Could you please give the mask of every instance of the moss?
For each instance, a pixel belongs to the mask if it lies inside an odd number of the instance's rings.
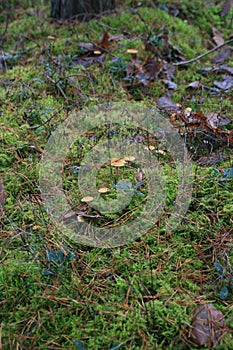
[[[55,346],[60,349],[75,349],[74,339],[79,340],[89,349],[109,349],[115,344],[122,344],[121,349],[184,349],[186,344],[182,341],[190,331],[191,311],[197,300],[211,301],[223,311],[230,327],[232,316],[230,298],[222,302],[219,298],[220,281],[216,279],[213,262],[219,260],[225,269],[233,260],[231,242],[232,212],[232,180],[222,181],[222,170],[232,167],[232,149],[218,141],[215,150],[223,155],[218,163],[203,165],[194,164],[197,156],[214,156],[212,146],[204,148],[204,143],[191,134],[189,147],[194,162],[193,196],[186,215],[173,232],[166,231],[166,222],[172,211],[177,192],[178,174],[172,161],[170,152],[159,153],[157,147],[153,152],[163,171],[167,193],[164,213],[154,227],[135,241],[123,247],[99,249],[81,245],[64,235],[48,217],[40,195],[38,177],[42,152],[52,131],[73,112],[78,114],[85,108],[90,108],[99,103],[141,100],[143,106],[156,107],[156,98],[162,96],[167,92],[164,82],[158,79],[144,87],[138,82],[130,84],[125,80],[127,63],[133,60],[127,52],[128,48],[138,49],[137,64],[143,63],[147,57],[154,55],[145,49],[144,41],[150,35],[156,38],[167,28],[169,42],[181,49],[186,59],[191,59],[209,49],[208,43],[212,37],[212,26],[222,30],[225,40],[231,35],[231,31],[219,14],[220,6],[204,6],[201,1],[172,1],[142,2],[142,6],[132,12],[132,4],[121,11],[99,18],[88,23],[68,22],[61,25],[48,19],[49,9],[46,4],[41,6],[41,12],[37,11],[38,4],[25,1],[19,6],[11,1],[15,16],[11,18],[3,49],[12,56],[6,60],[7,65],[0,82],[0,99],[1,107],[0,124],[1,132],[0,169],[7,197],[4,207],[5,212],[0,240],[1,252],[0,290],[2,303],[0,315],[3,320],[2,333],[3,347],[12,348],[18,343],[17,347],[39,349]],[[232,98],[230,93],[213,92],[214,81],[220,79],[216,72],[203,73],[203,67],[211,66],[211,54],[187,67],[178,65],[174,78],[178,87],[171,98],[184,107],[205,113],[221,111],[221,116],[232,118]],[[72,173],[72,166],[79,166],[84,154],[97,145],[99,136],[107,134],[103,125],[101,130],[90,130],[90,134],[80,137],[67,154],[63,170],[63,189],[74,205],[80,204],[81,194],[77,189],[78,173]],[[81,41],[97,43],[104,31],[114,34],[124,34],[124,38],[110,44],[102,64],[80,65],[78,60],[92,56],[76,45]],[[98,186],[111,185],[123,177],[135,187],[139,164],[134,164],[109,176],[109,166],[102,167],[97,174]],[[132,213],[139,215],[145,199],[135,192],[125,217],[128,221]],[[63,264],[49,260],[48,248],[54,252],[53,258],[61,251],[75,255],[74,259],[69,259]],[[226,350],[232,343],[232,338],[229,334],[217,348]],[[187,89],[188,84],[196,80],[200,81],[203,87],[198,90]],[[148,190],[145,183],[136,190],[146,196]],[[116,197],[116,191],[113,186],[106,199]],[[117,214],[109,214],[108,220],[119,218]],[[135,136],[128,125],[127,136]],[[222,129],[231,130],[233,125],[225,125]],[[0,18],[2,29],[4,19],[2,14]],[[177,16],[172,12],[175,7],[178,11]],[[91,131],[97,139],[92,140]]]

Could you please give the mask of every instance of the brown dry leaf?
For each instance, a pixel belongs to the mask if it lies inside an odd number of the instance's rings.
[[[109,35],[106,31],[100,38],[98,42],[98,46],[99,46],[105,49],[105,50],[108,49],[111,44],[109,40]]]
[[[223,90],[228,90],[232,88],[233,86],[233,76],[227,74],[223,74],[225,75],[222,75],[223,81],[219,82],[220,81],[214,81],[214,85]]]
[[[227,46],[225,47],[221,50],[213,57],[211,61],[216,64],[222,64],[227,61],[228,61],[231,55],[232,55],[232,51],[231,47]]]
[[[141,64],[141,61],[135,61],[127,63],[125,67],[126,71],[126,78],[135,78],[136,75],[138,70],[138,66]]]
[[[105,59],[105,54],[101,54],[103,55],[96,55],[92,57],[84,57],[79,59],[74,62],[74,64],[81,65],[85,67],[88,67],[93,64],[103,64],[103,63]]]
[[[207,113],[206,116],[206,120],[210,127],[213,129],[217,128],[218,124],[218,113]]]
[[[223,66],[219,67],[220,70],[224,72],[226,72],[232,75],[233,75],[233,67],[226,65],[221,65]]]
[[[132,55],[132,62],[129,62],[126,66],[126,78],[133,81],[136,80],[136,82],[145,86],[148,86],[149,82],[152,81],[157,78],[161,71],[162,71],[164,63],[156,58],[152,58],[148,57],[142,65],[141,61],[136,59],[136,54],[137,50],[131,50],[130,48],[130,52]],[[129,50],[126,51],[129,52]]]
[[[161,97],[157,99],[157,104],[159,108],[167,110],[177,110],[179,108],[176,103],[172,101],[170,97],[164,96]]]
[[[163,81],[166,85],[169,90],[177,90],[177,84],[169,80],[163,80]]]
[[[213,348],[219,343],[223,336],[225,332],[225,323],[224,316],[221,311],[219,311],[211,304],[205,304],[199,306],[195,308],[194,313],[192,325],[193,329],[192,330],[192,336],[198,345],[202,345],[207,346]]]
[[[124,34],[113,34],[115,35],[109,34],[109,41],[120,41],[125,39],[125,38]]]
[[[202,70],[203,74],[205,71],[206,73],[211,72],[222,72],[220,73],[226,72],[232,75],[233,75],[233,67],[231,67],[227,65],[221,65],[219,66],[203,67]]]
[[[105,32],[99,39],[97,43],[97,44],[89,42],[78,42],[77,45],[78,47],[90,52],[98,51],[101,48],[106,49],[104,50],[108,49],[112,42],[125,39],[123,34],[120,34],[112,35]]]
[[[172,44],[169,40],[169,32],[168,27],[164,26],[159,34],[150,36],[144,37],[144,40],[145,50],[148,51],[152,52],[155,56],[168,62],[175,61],[173,62],[181,61],[185,60],[185,57],[183,53],[180,49],[180,48]]]
[[[187,89],[197,89],[202,86],[201,85],[200,81],[193,81],[195,82],[191,82],[187,87]]]
[[[220,126],[227,125],[231,123],[232,121],[228,118],[227,118],[219,117],[221,116],[217,113],[207,113],[206,116],[206,120],[210,127],[214,129]]]
[[[3,207],[6,201],[6,193],[5,193],[2,179],[0,177],[0,219],[4,217],[4,212]]]
[[[148,78],[148,80],[154,80],[160,73],[163,67],[163,62],[157,60],[159,59],[156,58],[147,58],[144,64],[143,65],[143,72],[144,70]]]
[[[185,55],[184,54],[181,49],[177,46],[176,45],[172,45],[171,41],[170,43],[169,41],[169,45],[172,51],[172,53],[173,61],[177,62],[178,61],[185,61],[186,59]]]
[[[201,110],[197,112],[193,117],[194,119],[204,121],[205,123],[206,119],[206,118],[202,111]]]
[[[93,51],[97,49],[95,45],[92,43],[83,42],[79,42],[78,41],[77,46],[88,51]]]
[[[233,4],[233,0],[225,0],[223,4],[222,3],[221,14],[222,17],[226,15],[230,12],[232,4]]]
[[[224,40],[222,32],[217,29],[213,27],[212,30],[213,34],[213,38],[214,42],[218,45],[220,45],[224,43]]]
[[[135,59],[131,62],[129,62],[126,66],[126,78],[132,81],[133,83],[136,79],[137,84],[138,82],[146,86],[150,83],[149,82],[150,75],[145,71],[143,66],[142,65],[141,61]]]
[[[163,63],[163,68],[160,74],[160,76],[163,80],[164,79],[172,81],[172,78],[173,80],[175,74],[176,68],[172,63]]]

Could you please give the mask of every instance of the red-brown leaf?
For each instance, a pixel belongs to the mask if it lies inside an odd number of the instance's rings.
[[[192,332],[192,336],[194,340],[195,340],[197,344],[207,346],[213,348],[219,343],[223,336],[225,332],[225,325],[224,316],[221,311],[219,311],[211,304],[199,305],[194,311],[194,314],[192,326],[193,327]]]
[[[110,45],[109,36],[109,35],[106,31],[101,37],[98,42],[98,45],[105,49],[108,49]]]

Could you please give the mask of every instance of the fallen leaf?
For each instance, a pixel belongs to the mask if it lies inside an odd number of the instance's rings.
[[[105,54],[101,54],[103,55],[98,55],[91,57],[84,57],[77,60],[73,62],[73,63],[77,65],[81,65],[85,67],[88,67],[93,64],[103,64],[103,63],[105,59]]]
[[[223,65],[220,67],[218,68],[222,71],[225,71],[230,74],[233,75],[233,67],[227,65]]]
[[[105,49],[108,49],[111,44],[110,43],[109,39],[109,35],[106,31],[101,37],[98,42],[98,46],[99,46]]]
[[[201,85],[200,81],[193,81],[195,82],[191,82],[187,87],[187,89],[197,89],[202,86]]]
[[[125,39],[125,38],[124,34],[115,34],[113,35],[109,34],[109,41],[120,41]]]
[[[165,25],[161,30],[160,33],[148,36],[143,38],[144,40],[145,50],[148,51],[152,52],[155,56],[167,61],[168,62],[173,62],[181,61],[185,60],[185,57],[183,53],[180,49],[179,47],[173,45],[169,40],[169,33],[168,29]]]
[[[82,42],[78,42],[77,45],[78,47],[87,51],[93,51],[97,49],[95,45],[92,43]]]
[[[163,67],[160,73],[160,76],[162,79],[171,80],[174,78],[175,70],[176,72],[176,67],[171,63],[163,63]]]
[[[144,64],[143,63],[143,68],[147,75],[149,80],[153,80],[158,76],[161,71],[163,67],[163,62],[160,61],[156,58],[147,58]]]
[[[171,100],[172,99],[166,96],[164,96],[157,99],[157,104],[159,108],[164,109],[175,109],[175,110],[179,108],[176,103]]]
[[[231,47],[227,46],[225,47],[221,50],[213,57],[211,61],[216,64],[222,64],[227,61],[228,61],[231,55],[232,55],[232,51]]]
[[[216,153],[216,154],[200,157],[197,163],[200,165],[208,165],[208,166],[221,163],[222,161],[226,159],[226,156],[221,153]]]
[[[219,126],[227,125],[231,123],[232,121],[231,119],[227,118],[219,117],[221,116],[217,113],[206,113],[206,120],[207,122],[213,129],[218,127]]]
[[[221,12],[221,16],[223,17],[229,13],[231,9],[231,7],[233,3],[233,1],[231,0],[225,0],[222,5]]]
[[[169,80],[164,80],[164,82],[167,86],[169,90],[177,90],[177,84]]]
[[[213,34],[213,38],[214,42],[218,45],[220,45],[224,43],[224,40],[222,32],[217,29],[213,27],[212,30]]]
[[[231,89],[232,86],[233,88],[233,76],[225,74],[221,76],[225,80],[218,82],[220,81],[214,81],[214,85],[223,90],[227,90]]]
[[[211,304],[206,304],[195,307],[192,325],[192,336],[198,345],[202,345],[214,348],[219,343],[223,336],[225,332],[225,323],[224,316],[221,311],[219,311]]]
[[[222,72],[220,73],[226,72],[233,75],[233,67],[227,66],[229,65],[221,65],[219,66],[203,67],[201,70],[202,74],[204,74],[210,72]]]
[[[125,68],[126,68],[126,76],[125,80],[127,80],[131,82],[131,83],[135,81],[147,87],[148,83],[158,77],[159,73],[160,73],[163,66],[163,63],[156,58],[155,59],[147,58],[145,62],[142,64],[141,60],[136,60],[132,55],[133,61],[128,63]]]

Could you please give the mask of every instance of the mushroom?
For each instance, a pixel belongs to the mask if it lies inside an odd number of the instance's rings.
[[[136,59],[136,56],[138,52],[138,50],[134,49],[127,49],[127,53],[131,54],[133,59]]]
[[[153,151],[155,148],[155,146],[151,145],[149,145],[144,148],[147,150]]]
[[[127,49],[127,53],[133,54],[137,54],[138,52],[138,50],[134,49]]]
[[[126,156],[122,159],[125,161],[130,162],[134,162],[136,158],[133,156]]]
[[[125,166],[126,162],[123,158],[112,158],[110,161],[111,166],[113,166],[117,168],[117,172],[116,172],[118,175],[118,167],[122,167]]]
[[[98,189],[98,191],[100,194],[104,194],[108,192],[109,192],[109,188],[105,187]]]
[[[82,198],[81,201],[81,202],[85,202],[88,203],[94,200],[94,198],[90,196],[86,196]]]

